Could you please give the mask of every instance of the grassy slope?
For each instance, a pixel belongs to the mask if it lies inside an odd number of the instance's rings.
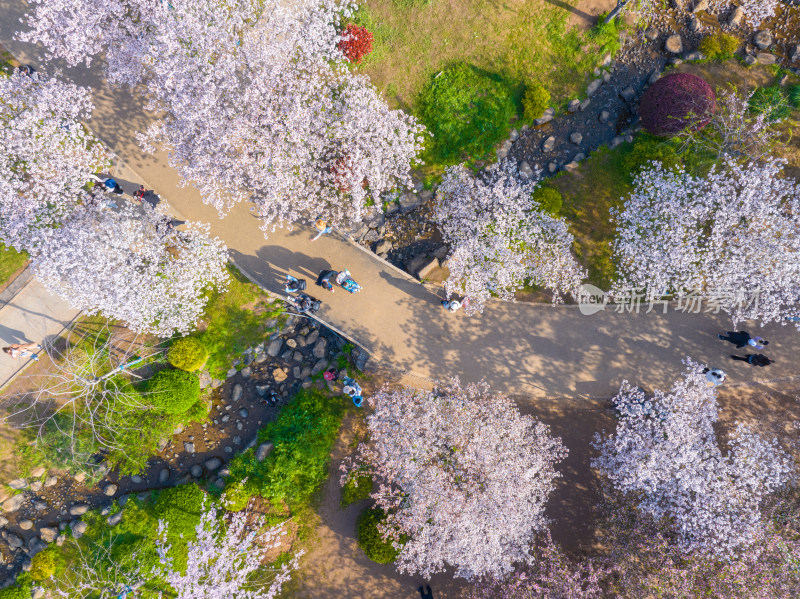
[[[19,270],[23,267],[28,260],[28,254],[18,252],[12,248],[7,248],[0,243],[0,288]]]

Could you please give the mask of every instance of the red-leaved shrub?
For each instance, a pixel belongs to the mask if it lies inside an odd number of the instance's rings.
[[[716,108],[716,98],[714,92],[708,83],[696,75],[685,73],[673,73],[660,78],[644,94],[640,103],[640,112],[642,127],[653,135],[668,135],[677,133],[688,127],[699,129],[705,126]]]
[[[339,49],[350,62],[355,63],[359,63],[364,56],[372,51],[373,35],[366,28],[349,23],[342,34],[342,38],[337,45]]]

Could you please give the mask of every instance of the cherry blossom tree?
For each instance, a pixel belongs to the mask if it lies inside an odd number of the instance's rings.
[[[466,306],[467,313],[481,312],[490,296],[513,302],[514,292],[528,283],[553,289],[555,302],[558,298],[557,293],[577,294],[585,273],[571,253],[573,239],[564,220],[545,214],[531,196],[537,185],[536,179],[521,179],[514,162],[504,161],[475,177],[462,165],[448,168],[439,188],[434,214],[444,240],[451,248],[447,264],[450,275],[444,285],[448,296],[457,293],[468,297],[470,301]]]
[[[19,250],[34,251],[39,240],[38,231],[56,226],[78,206],[86,194],[82,188],[89,180],[90,175],[108,163],[110,156],[103,146],[79,122],[90,117],[92,106],[88,90],[41,74],[35,79],[16,71],[10,77],[0,77],[0,242]]]
[[[620,273],[617,291],[634,288],[646,288],[656,295],[672,293],[679,296],[693,292],[704,293],[716,308],[729,313],[734,323],[749,319],[784,322],[788,318],[799,316],[800,279],[800,186],[794,181],[780,176],[782,162],[774,160],[741,166],[730,159],[704,177],[694,177],[682,171],[669,171],[656,164],[642,171],[636,179],[634,192],[626,200],[622,209],[611,213],[618,227],[613,249]]]
[[[601,455],[592,462],[617,490],[638,497],[638,509],[658,520],[665,518],[670,521],[681,551],[725,556],[753,546],[765,527],[760,508],[762,501],[793,478],[793,465],[789,457],[778,448],[777,442],[764,440],[739,423],[728,439],[729,453],[723,456],[713,427],[717,420],[717,406],[714,388],[708,385],[701,365],[686,359],[687,368],[683,378],[675,383],[669,393],[657,390],[651,398],[625,381],[612,401],[620,416],[614,434],[603,438],[598,435],[594,442]]]
[[[743,20],[746,25],[753,29],[757,28],[774,17],[781,3],[780,0],[711,0],[709,6],[711,11],[722,14],[728,13],[737,7],[741,7],[743,14]],[[729,25],[727,19],[719,19],[723,25]]]
[[[156,543],[161,565],[159,573],[173,590],[175,599],[272,599],[280,594],[282,585],[289,580],[291,571],[297,568],[302,551],[295,554],[293,558],[276,570],[265,568],[263,564],[269,552],[280,546],[281,538],[285,533],[281,525],[265,528],[265,516],[239,512],[228,514],[224,519],[218,516],[216,509],[212,507],[203,513],[196,528],[197,538],[188,542],[186,566],[185,570],[175,567],[167,540],[168,525],[159,521],[159,537]]]
[[[382,192],[410,184],[409,169],[421,148],[423,129],[413,118],[387,107],[366,77],[352,73],[337,44],[342,40],[337,23],[352,14],[353,4],[339,0],[305,0],[289,3],[264,3],[248,0],[221,3],[216,0],[174,0],[165,3],[146,0],[117,0],[98,9],[105,22],[114,22],[114,27],[98,26],[96,14],[88,18],[82,0],[39,3],[29,20],[32,30],[22,37],[44,43],[54,55],[74,63],[106,49],[109,80],[131,86],[144,84],[150,108],[163,116],[140,138],[147,149],[168,148],[170,161],[186,182],[191,182],[221,214],[243,199],[253,199],[265,230],[279,222],[311,218],[322,213],[333,226],[362,219],[367,198],[380,201]]]
[[[345,483],[351,471],[355,477],[369,473],[380,485],[372,497],[388,515],[382,534],[400,549],[396,567],[401,571],[426,576],[452,565],[456,576],[470,578],[486,575],[501,576],[513,570],[513,562],[531,562],[536,558],[529,550],[537,532],[546,529],[544,505],[558,475],[553,466],[568,454],[558,438],[551,437],[548,427],[528,416],[523,416],[507,397],[491,394],[485,382],[461,387],[457,379],[432,391],[407,388],[392,391],[383,389],[368,400],[375,411],[368,417],[369,442],[359,446],[356,460],[343,465]],[[401,548],[398,542],[403,533],[410,538]]]
[[[131,330],[167,337],[177,333],[184,334],[192,330],[207,301],[207,291],[212,285],[223,289],[227,281],[227,254],[225,246],[216,238],[209,238],[207,225],[189,224],[187,230],[179,231],[169,227],[170,219],[144,204],[139,211],[128,205],[116,211],[86,206],[76,211],[61,227],[43,232],[41,247],[32,264],[34,275],[47,288],[74,306],[90,313],[101,313],[109,318],[121,320]]]

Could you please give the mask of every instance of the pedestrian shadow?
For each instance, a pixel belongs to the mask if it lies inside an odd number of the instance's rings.
[[[0,339],[4,343],[24,343],[31,342],[26,337],[23,331],[0,324]]]
[[[382,271],[379,277],[405,295],[417,300],[428,302],[438,302],[439,298],[419,282],[399,276],[395,276],[386,271]]]

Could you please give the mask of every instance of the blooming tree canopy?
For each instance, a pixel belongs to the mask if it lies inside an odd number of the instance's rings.
[[[38,230],[56,226],[74,210],[85,196],[83,189],[91,174],[106,164],[110,156],[104,148],[79,122],[90,116],[92,106],[88,91],[75,85],[41,75],[34,79],[18,71],[7,77],[0,77],[0,242],[20,250],[33,251],[39,240]]]
[[[143,203],[141,210],[128,206],[116,211],[86,206],[79,209],[60,227],[43,232],[40,250],[32,262],[33,273],[43,285],[75,307],[122,321],[132,330],[166,337],[178,333],[184,334],[192,330],[207,301],[206,292],[210,286],[224,287],[227,281],[227,254],[225,246],[216,238],[209,238],[206,225],[190,224],[185,232],[168,227],[169,219]]]
[[[710,10],[720,14],[720,17],[724,14],[729,13],[737,7],[741,7],[743,14],[743,21],[751,28],[757,28],[763,23],[772,19],[775,15],[781,3],[780,0],[712,0],[710,3]],[[729,24],[727,19],[720,18],[720,23]]]
[[[357,476],[369,472],[380,484],[373,498],[388,515],[383,534],[398,540],[403,533],[411,538],[402,546],[397,561],[398,570],[428,576],[451,565],[457,576],[468,578],[486,575],[502,576],[513,570],[512,562],[532,562],[535,558],[529,551],[536,533],[546,528],[544,505],[558,475],[553,466],[568,454],[558,438],[551,437],[547,426],[528,416],[523,416],[507,397],[491,394],[485,382],[461,387],[456,380],[431,392],[409,388],[392,391],[384,389],[368,400],[375,410],[368,418],[369,442],[359,447],[357,460],[342,467]]]
[[[727,159],[721,167],[714,169],[704,178],[666,170],[657,164],[641,172],[635,182],[635,188],[622,209],[612,214],[618,226],[614,249],[620,272],[619,288],[647,288],[657,294],[674,293],[678,295],[693,291],[704,293],[721,309],[729,313],[735,323],[747,319],[759,319],[764,323],[799,316],[800,275],[800,187],[794,180],[780,177],[781,163],[777,161],[739,165]]]
[[[714,388],[708,385],[701,366],[687,359],[687,369],[682,380],[676,382],[669,393],[657,390],[652,398],[646,397],[643,391],[624,381],[619,392],[612,400],[620,416],[615,433],[605,438],[596,437],[595,446],[602,454],[592,462],[610,481],[615,488],[625,493],[639,493],[638,508],[657,519],[668,518],[678,538],[678,545],[683,551],[725,555],[752,545],[764,528],[759,505],[766,496],[788,482],[793,475],[793,465],[789,457],[778,448],[776,441],[768,442],[739,423],[729,438],[729,455],[722,455],[713,426],[717,419],[717,406]]]
[[[265,229],[279,222],[312,218],[321,213],[334,225],[361,220],[367,197],[379,201],[382,192],[410,183],[409,169],[421,147],[422,128],[413,118],[386,106],[366,77],[352,73],[337,44],[343,39],[336,26],[341,17],[351,16],[353,7],[347,0],[304,0],[288,3],[262,3],[255,0],[173,0],[164,3],[147,0],[116,0],[88,10],[83,0],[62,0],[39,3],[29,22],[32,28],[23,38],[44,43],[54,55],[75,63],[106,49],[109,81],[134,86],[143,82],[150,108],[163,116],[140,138],[146,148],[167,147],[171,162],[185,180],[199,188],[205,200],[223,213],[245,198],[254,200]]]
[[[200,523],[196,526],[197,539],[188,543],[186,569],[176,568],[170,555],[170,547],[167,543],[167,523],[159,521],[159,537],[156,544],[161,566],[159,572],[173,590],[177,599],[272,599],[280,594],[282,585],[290,579],[290,572],[296,568],[302,552],[297,554],[277,571],[266,569],[263,564],[268,553],[279,546],[284,531],[282,525],[266,528],[264,516],[257,516],[244,512],[228,514],[224,520],[218,517],[216,509],[210,507],[201,517]]]
[[[585,273],[571,253],[573,239],[564,220],[545,214],[531,196],[538,182],[520,178],[514,162],[504,161],[476,178],[462,165],[449,167],[438,190],[434,214],[444,240],[451,248],[447,264],[450,275],[445,284],[447,296],[458,292],[471,300],[465,307],[469,314],[482,310],[485,303],[493,295],[505,300],[513,300],[514,292],[528,283],[553,289],[555,302],[558,293],[577,294]]]

